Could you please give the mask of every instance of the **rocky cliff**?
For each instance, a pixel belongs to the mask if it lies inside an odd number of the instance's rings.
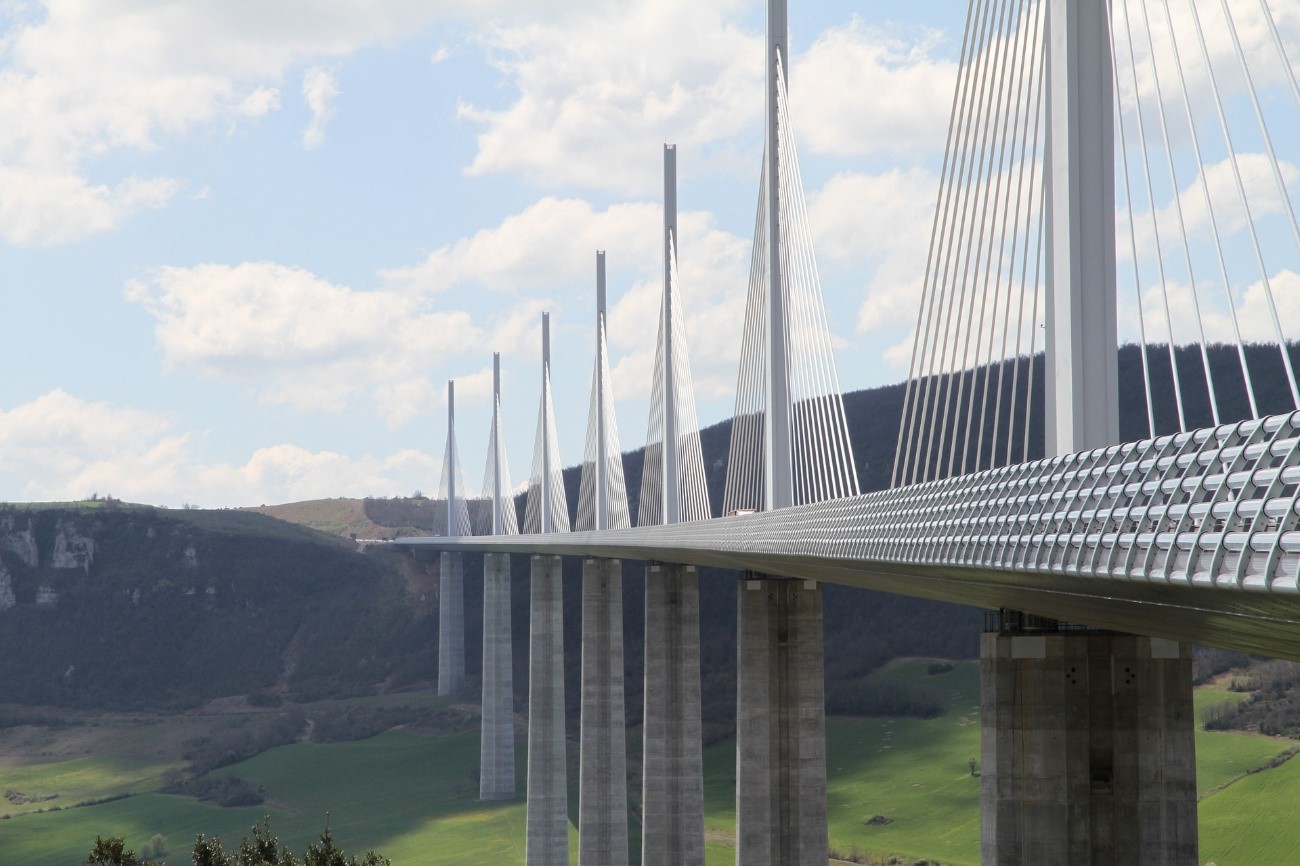
[[[397,676],[413,677],[434,670],[425,612],[408,602],[403,580],[388,560],[360,555],[348,543],[256,514],[232,512],[168,511],[148,508],[28,509],[0,506],[0,702],[106,707],[188,706],[206,698],[270,688],[293,693],[325,694],[369,691]]]

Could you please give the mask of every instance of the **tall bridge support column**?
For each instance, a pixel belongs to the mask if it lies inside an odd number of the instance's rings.
[[[620,560],[586,559],[583,567],[580,754],[579,855],[580,866],[627,866],[629,859],[627,794],[622,589],[622,564]]]
[[[568,866],[567,762],[565,730],[562,582],[562,559],[558,556],[534,555],[531,560],[528,751],[527,762],[526,866]]]
[[[1046,621],[1026,630],[1027,614],[1002,613],[997,631],[982,636],[982,862],[988,866],[1031,864],[1152,864],[1192,866],[1197,862],[1196,790],[1190,656],[1187,646],[1152,638],[1076,630]],[[1108,0],[1047,0],[1046,289],[1045,297],[1046,453],[1059,455],[1112,445],[1119,440],[1115,274],[1113,76]]]
[[[826,795],[823,622],[821,589],[815,581],[759,578],[750,574],[742,581],[738,595],[737,818],[737,866],[822,866],[828,858]]]
[[[463,554],[455,552],[441,552],[439,564],[439,648],[437,693],[442,696],[456,694],[464,690],[466,684],[465,663],[465,633],[463,587]]]
[[[645,577],[645,651],[643,731],[642,866],[704,866],[702,735],[698,574],[694,566],[648,565]]]
[[[1070,866],[1160,864],[1164,866],[1194,866],[1198,862],[1197,803],[1190,646],[1156,638],[1097,632],[1033,632],[1003,629],[982,635],[982,781],[981,859],[985,866],[1028,866],[1048,863]]]
[[[484,581],[480,795],[480,800],[507,800],[516,795],[511,614],[511,579],[510,554],[487,552],[484,556]]]

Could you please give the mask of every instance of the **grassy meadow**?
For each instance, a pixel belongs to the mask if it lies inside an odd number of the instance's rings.
[[[525,815],[522,801],[486,805],[477,801],[477,733],[433,735],[396,729],[359,742],[285,745],[219,771],[265,786],[268,802],[252,808],[217,808],[189,798],[156,793],[165,772],[181,763],[165,752],[212,721],[189,716],[168,720],[119,718],[112,724],[55,729],[8,729],[0,734],[0,755],[45,736],[44,748],[27,750],[28,759],[0,759],[0,789],[56,798],[19,805],[0,803],[0,863],[30,866],[75,866],[85,856],[96,834],[121,835],[137,848],[159,831],[170,840],[173,864],[188,862],[187,847],[200,832],[236,843],[260,816],[270,815],[275,833],[299,851],[320,831],[328,812],[336,837],[349,851],[378,850],[399,866],[523,864]],[[928,676],[925,662],[902,662],[871,675],[922,683],[942,692],[947,712],[933,720],[829,718],[827,732],[829,817],[831,847],[844,854],[896,854],[909,864],[923,858],[957,866],[978,865],[978,778],[971,775],[968,761],[979,756],[978,671],[974,663],[958,663],[949,672]],[[1289,748],[1291,742],[1243,733],[1199,732],[1197,737],[1202,860],[1224,866],[1283,862],[1300,844],[1300,759],[1252,773]],[[706,829],[709,866],[734,863],[734,742],[724,741],[706,749]],[[1206,688],[1198,693],[1198,706],[1241,697],[1235,693]],[[95,805],[67,808],[75,802],[128,792],[136,795]],[[521,740],[518,779],[523,790],[524,768]]]

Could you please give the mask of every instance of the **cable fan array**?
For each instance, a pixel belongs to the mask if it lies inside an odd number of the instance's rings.
[[[1136,343],[1143,394],[1121,394],[1124,405],[1140,404],[1144,421],[1126,421],[1120,437],[1126,440],[1281,412],[1300,406],[1291,344],[1300,331],[1300,230],[1290,189],[1298,168],[1278,155],[1278,142],[1296,148],[1300,93],[1282,33],[1267,1],[1113,0],[1110,53],[1115,87],[1116,240],[1121,342]],[[1028,460],[1039,452],[1030,434],[1043,410],[1036,373],[1043,275],[1046,64],[1047,4],[1033,0],[972,0],[967,21],[895,459],[893,484],[911,484]]]
[[[1300,90],[1273,12],[1266,0],[1197,3],[1192,0],[1114,0],[1112,38],[1116,90],[1118,254],[1130,261],[1120,274],[1120,299],[1128,299],[1137,327],[1145,391],[1146,429],[1134,433],[1151,435],[1278,413],[1300,406],[1290,340],[1300,335],[1294,304],[1300,297],[1300,228],[1286,176],[1296,174],[1295,163],[1279,159],[1276,142],[1288,144],[1295,158]]]
[[[584,458],[581,473],[578,508],[575,530],[582,531],[609,528],[626,528],[630,526],[629,508],[611,386],[606,337],[604,310],[598,315],[597,336],[597,352],[593,374]],[[607,516],[608,523],[598,520],[598,514],[603,511]]]
[[[468,489],[464,483],[453,429],[449,426],[449,432],[444,455],[438,495],[440,501],[447,504],[451,511],[452,520],[447,520],[438,525],[445,528],[449,535],[467,536],[473,534],[466,495]],[[454,478],[454,496],[451,482]]]
[[[778,52],[777,137],[777,199],[780,204],[780,278],[773,282],[768,250],[769,216],[765,193],[768,181],[765,155],[754,237],[743,339],[724,500],[724,513],[765,508],[764,417],[767,410],[790,413],[793,505],[853,495],[859,490],[822,296],[790,117],[784,72]],[[767,345],[769,337],[769,291],[782,292],[786,334],[784,362],[789,375],[788,407],[767,407]]]
[[[519,530],[508,460],[501,434],[501,409],[499,392],[495,392],[493,402],[493,412],[488,447],[487,461],[484,476],[482,497],[488,504],[488,508],[480,511],[487,516],[486,526],[475,526],[476,534],[516,535]]]
[[[659,318],[649,420],[637,517],[637,526],[708,519],[710,511],[683,312],[679,295],[680,278],[678,270],[675,233],[668,236],[668,268],[666,292]],[[666,397],[671,392],[672,426],[675,432],[677,466],[674,473],[665,464],[669,406]],[[669,484],[676,485],[677,516],[669,520],[667,500]],[[666,357],[671,361],[671,375],[667,368]],[[665,319],[669,323],[670,333],[665,333]],[[665,355],[665,342],[671,347]]]
[[[1043,119],[1045,4],[1026,0],[972,0],[968,14],[929,249],[892,483],[909,484],[993,466],[1028,459],[1031,449],[1029,435],[1041,291],[1043,186],[1040,170]],[[1006,446],[997,454],[1001,436]]]
[[[543,365],[543,385],[539,409],[532,469],[527,494],[523,532],[530,534],[545,532],[570,532],[570,523],[555,425],[549,362],[549,346],[547,346],[547,357]]]

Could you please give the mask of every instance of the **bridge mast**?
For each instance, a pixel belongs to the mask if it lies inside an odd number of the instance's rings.
[[[681,521],[680,497],[679,446],[680,442],[677,417],[673,330],[672,281],[676,256],[677,234],[676,145],[664,144],[664,182],[663,205],[664,235],[664,286],[661,327],[663,335],[663,406],[664,418],[662,469],[663,497],[663,523],[670,524]]]
[[[543,436],[547,436],[553,422],[549,415],[551,407],[550,392],[550,339],[549,312],[542,312],[542,385],[541,428]],[[542,446],[542,470],[540,480],[540,506],[541,532],[545,533],[555,531],[551,497],[551,461],[553,456],[548,441]]]
[[[596,390],[597,436],[595,469],[596,499],[595,529],[600,530],[610,528],[609,512],[608,464],[606,420],[605,387],[604,375],[605,371],[606,283],[605,251],[596,251],[597,277],[597,354],[596,369],[597,383]]]
[[[448,457],[451,462],[446,470],[448,478],[447,497],[447,514],[446,535],[451,538],[461,534],[456,520],[458,492],[456,486],[458,468],[455,464],[456,455],[455,436],[454,380],[449,380],[447,384],[448,417],[447,450]]]
[[[1047,273],[1045,312],[1046,384],[1046,454],[1062,455],[1115,444],[1119,441],[1115,237],[1114,104],[1109,0],[1051,0],[1048,13],[1047,80],[1048,131],[1046,153],[1046,239]]]
[[[500,456],[501,449],[499,444],[500,392],[501,383],[500,372],[500,353],[493,352],[493,399],[492,446],[498,453],[494,455],[492,478],[492,535],[502,534],[504,526],[502,471]]]
[[[462,553],[443,551],[439,559],[439,632],[438,695],[458,694],[466,685],[463,586],[463,557]],[[449,380],[447,392],[448,408],[448,430],[443,472],[446,479],[447,537],[456,537],[462,535],[461,509],[463,505],[458,500],[457,482],[459,471],[455,438],[454,381]]]
[[[779,93],[778,76],[785,83],[788,60],[787,52],[788,36],[786,0],[768,0],[767,9],[765,168],[764,194],[766,205],[768,274],[766,364],[766,411],[764,415],[764,510],[787,507],[794,503],[787,352],[786,309],[787,295],[782,264],[782,203],[780,199]]]

